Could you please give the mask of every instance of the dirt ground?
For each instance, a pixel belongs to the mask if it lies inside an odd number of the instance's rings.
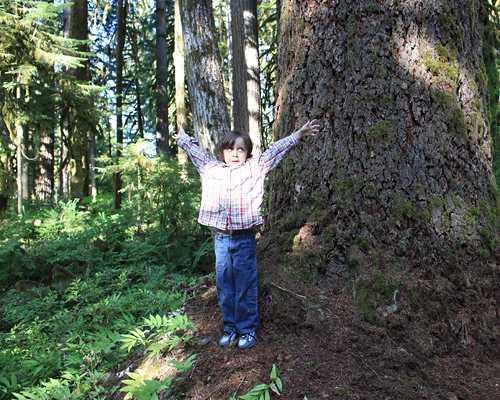
[[[223,330],[214,280],[207,279],[192,291],[194,296],[186,306],[186,313],[198,330],[187,346],[178,353],[181,361],[196,353],[198,360],[182,381],[175,383],[173,388],[177,399],[220,400],[242,396],[258,384],[269,383],[273,363],[278,368],[283,385],[283,395],[271,394],[270,398],[291,400],[348,399],[356,400],[417,399],[463,400],[474,399],[500,400],[500,351],[488,355],[468,337],[464,344],[464,326],[455,328],[450,321],[450,333],[456,332],[456,338],[446,343],[430,345],[426,341],[433,337],[430,332],[439,328],[430,325],[411,310],[407,310],[406,321],[401,327],[392,328],[364,321],[344,280],[340,279],[334,282],[312,284],[298,279],[291,266],[284,264],[283,257],[260,243],[259,248],[259,311],[261,319],[257,345],[243,352],[237,348],[220,348],[217,342]],[[475,308],[465,303],[463,312],[470,312]],[[469,337],[475,335],[470,328]]]
[[[314,285],[294,279],[289,266],[278,263],[271,250],[259,252],[260,295],[259,308],[261,319],[258,342],[253,348],[243,351],[236,348],[220,348],[217,342],[223,330],[214,281],[205,281],[195,292],[196,296],[188,304],[186,312],[199,331],[186,351],[185,358],[194,353],[199,355],[197,363],[182,384],[183,398],[200,400],[213,399],[219,400],[244,395],[257,384],[270,382],[269,377],[273,364],[278,368],[283,384],[282,399],[378,399],[432,399],[455,400],[477,399],[500,400],[500,361],[497,356],[477,352],[473,346],[449,346],[448,351],[422,352],[423,345],[417,343],[420,337],[425,339],[427,326],[419,326],[418,320],[408,326],[415,331],[410,334],[377,326],[364,321],[343,281]],[[277,394],[271,393],[271,398],[279,398]]]

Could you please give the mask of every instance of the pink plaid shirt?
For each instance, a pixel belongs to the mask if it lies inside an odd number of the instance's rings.
[[[258,157],[247,159],[244,164],[234,167],[229,167],[223,162],[214,160],[201,150],[194,139],[185,134],[177,144],[187,152],[202,178],[202,200],[198,220],[200,224],[224,230],[237,230],[246,229],[263,224],[262,207],[264,182],[267,175],[283,158],[286,154],[298,141],[293,135],[287,137],[274,143],[272,147]]]

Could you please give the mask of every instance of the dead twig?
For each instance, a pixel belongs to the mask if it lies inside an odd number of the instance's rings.
[[[200,357],[194,364],[192,370],[191,370],[189,378],[191,379],[193,375],[194,371],[195,370],[197,365],[199,362],[204,357]]]
[[[273,282],[271,282],[271,284],[284,291],[294,295],[301,298],[307,299],[307,297],[293,292],[287,289],[280,286]]]

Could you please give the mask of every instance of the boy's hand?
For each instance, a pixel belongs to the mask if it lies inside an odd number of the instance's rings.
[[[182,126],[179,126],[179,129],[177,134],[173,134],[172,137],[172,138],[176,140],[180,140],[182,137],[186,135],[186,134]]]
[[[319,131],[320,125],[316,124],[315,125],[316,119],[313,119],[315,120],[309,121],[299,130],[293,133],[294,137],[298,140],[299,140],[304,137],[311,136],[316,136]]]

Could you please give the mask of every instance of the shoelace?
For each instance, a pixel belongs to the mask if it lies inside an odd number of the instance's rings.
[[[248,334],[241,335],[240,338],[245,339],[246,339],[247,335],[250,339],[251,337],[254,341],[255,339],[255,335],[251,333],[246,333]]]

